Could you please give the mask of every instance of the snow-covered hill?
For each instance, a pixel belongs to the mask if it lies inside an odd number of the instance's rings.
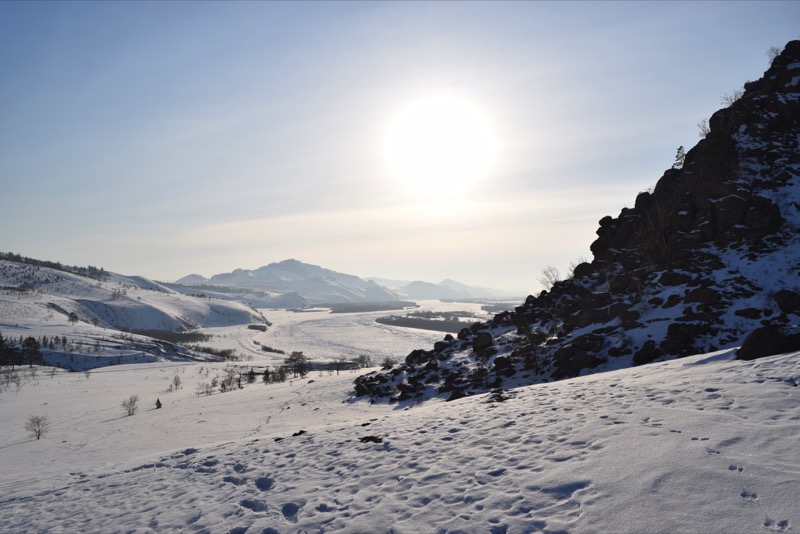
[[[50,351],[49,358],[62,361],[66,353],[93,354],[91,361],[98,365],[106,365],[111,361],[117,362],[123,354],[139,351],[144,361],[168,355],[190,354],[166,343],[155,343],[136,333],[169,332],[185,332],[208,328],[253,324],[265,324],[266,320],[260,313],[240,302],[199,298],[181,294],[145,278],[106,273],[100,279],[83,276],[66,271],[18,261],[0,260],[0,334],[12,339],[19,337],[49,338],[64,337],[75,341],[72,351],[61,349]],[[92,366],[86,358],[82,358],[79,367]],[[128,342],[123,346],[118,343],[124,336]]]
[[[800,522],[800,453],[798,404],[800,363],[797,353],[742,363],[730,351],[481,395],[450,402],[430,401],[407,410],[402,406],[346,400],[353,375],[314,376],[284,384],[256,384],[229,393],[196,397],[194,386],[220,370],[221,364],[159,364],[103,368],[90,375],[40,372],[19,390],[1,393],[0,484],[0,524],[9,532],[226,532],[248,533],[347,532],[351,533],[488,532],[742,533],[792,531]],[[48,415],[51,431],[37,442],[22,430],[27,416]],[[133,393],[141,396],[141,412],[127,418],[118,404]],[[183,389],[166,393],[174,375],[182,378]],[[158,396],[164,408],[153,407]]]

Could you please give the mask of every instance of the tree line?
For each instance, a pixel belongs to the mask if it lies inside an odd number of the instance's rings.
[[[59,262],[54,262],[25,257],[15,253],[7,252],[0,252],[0,260],[3,260],[35,266],[48,268],[77,275],[104,281],[109,278],[109,273],[102,268],[98,268],[90,265],[85,267],[81,266],[71,266],[62,264]]]
[[[8,366],[12,368],[26,364],[31,368],[34,364],[39,365],[45,364],[44,359],[40,349],[42,345],[39,340],[31,336],[24,338],[21,335],[18,342],[4,337],[0,332],[0,367]]]

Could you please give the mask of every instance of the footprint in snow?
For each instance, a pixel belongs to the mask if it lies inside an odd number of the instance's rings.
[[[728,468],[729,471],[736,473],[741,473],[745,471],[745,468],[741,467],[731,464]]]
[[[740,493],[740,497],[744,499],[753,502],[760,500],[756,492],[743,491]]]
[[[790,522],[787,520],[774,520],[768,517],[764,521],[763,527],[767,529],[780,532],[786,531],[791,528]]]

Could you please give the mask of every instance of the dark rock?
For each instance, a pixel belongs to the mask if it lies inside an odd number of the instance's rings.
[[[431,357],[431,353],[425,350],[421,349],[416,349],[407,355],[405,362],[408,365],[413,366],[428,362]]]
[[[768,356],[787,353],[791,352],[800,351],[800,329],[791,327],[773,325],[770,325],[754,329],[744,340],[736,355],[736,360],[752,360]]]
[[[663,356],[663,352],[658,348],[656,346],[656,342],[653,340],[647,340],[639,350],[634,353],[633,360],[634,365],[640,365],[649,363],[662,356]]]
[[[696,353],[697,349],[692,345],[697,337],[708,334],[710,329],[708,324],[704,323],[681,322],[677,322],[669,325],[666,338],[661,342],[659,346],[665,353],[682,356],[687,356]]]
[[[574,347],[583,351],[596,353],[600,352],[603,347],[605,340],[603,336],[592,333],[588,333],[574,339],[571,344]]]
[[[434,347],[433,351],[436,353],[440,353],[444,350],[452,345],[452,342],[446,341],[438,341],[434,343]]]
[[[490,333],[486,332],[479,332],[474,341],[473,342],[473,349],[477,351],[491,346],[493,339]]]
[[[361,396],[368,395],[371,390],[364,382],[360,381],[356,381],[354,388],[357,396]]]
[[[737,316],[755,320],[755,319],[759,319],[762,315],[761,311],[759,309],[750,307],[752,308],[746,308],[738,310],[734,312]]]
[[[690,303],[694,302],[702,304],[714,304],[720,300],[721,296],[718,292],[710,288],[704,287],[698,288],[688,292],[685,297],[685,302]]]
[[[592,275],[594,271],[592,265],[587,262],[582,262],[576,266],[573,270],[573,275],[576,279],[580,279],[585,278]]]
[[[782,289],[776,293],[774,298],[778,306],[783,313],[798,313],[800,310],[800,295],[792,290]]]

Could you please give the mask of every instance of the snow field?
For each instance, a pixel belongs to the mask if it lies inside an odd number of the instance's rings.
[[[7,432],[0,447],[2,466],[0,523],[17,532],[451,532],[760,532],[789,530],[800,522],[800,457],[798,400],[800,377],[798,354],[746,362],[735,362],[730,351],[461,399],[451,403],[431,401],[419,406],[371,405],[363,401],[347,401],[354,374],[324,375],[273,385],[254,384],[242,390],[197,398],[192,384],[205,379],[206,364],[121,366],[94,371],[88,380],[81,374],[58,375],[1,395],[0,423]],[[22,427],[27,414],[48,413],[54,428],[40,442],[25,436]],[[136,391],[142,398],[142,411],[127,418],[118,403]],[[163,393],[175,372],[186,378],[183,390]],[[159,411],[152,407],[157,394],[165,406]]]

